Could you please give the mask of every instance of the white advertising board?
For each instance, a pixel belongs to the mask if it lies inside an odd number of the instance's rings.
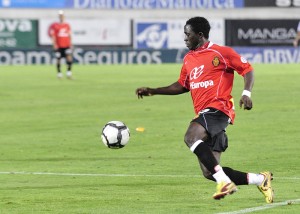
[[[127,45],[131,45],[131,26],[130,19],[107,19],[103,20],[95,19],[68,19],[66,22],[70,24],[72,33],[72,41],[73,45]],[[38,35],[39,45],[52,45],[51,40],[48,33],[49,26],[56,20],[50,19],[40,19],[39,22],[39,37]]]

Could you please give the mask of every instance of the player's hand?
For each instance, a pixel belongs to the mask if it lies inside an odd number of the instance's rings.
[[[298,46],[298,42],[299,41],[295,40],[293,42],[294,47],[297,47]]]
[[[136,89],[136,94],[140,100],[140,97],[142,100],[143,96],[151,96],[152,94],[150,92],[150,88],[145,87],[141,87],[141,88]]]
[[[252,108],[252,102],[251,98],[245,95],[243,95],[240,100],[239,103],[240,108],[242,108],[244,105],[244,110],[251,110]]]

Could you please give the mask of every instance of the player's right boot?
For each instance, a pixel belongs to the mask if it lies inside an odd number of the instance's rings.
[[[272,175],[274,175],[270,172],[266,171],[267,172],[261,172],[260,174],[264,176],[264,179],[261,185],[257,186],[259,190],[264,196],[267,203],[273,203],[274,193],[274,192],[271,186]]]
[[[237,191],[237,189],[236,185],[232,182],[228,183],[226,182],[222,182],[217,185],[217,190],[215,194],[214,192],[213,198],[217,200],[224,198],[227,195],[232,194]]]
[[[63,75],[61,72],[58,72],[57,74],[57,78],[60,79],[62,79]]]

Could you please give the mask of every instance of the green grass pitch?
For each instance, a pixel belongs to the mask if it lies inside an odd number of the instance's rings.
[[[221,164],[243,171],[256,172],[271,170],[274,174],[273,186],[275,190],[274,206],[266,206],[264,199],[255,186],[240,186],[238,192],[219,201],[212,200],[216,185],[202,177],[196,158],[183,143],[183,136],[190,121],[194,116],[190,95],[146,97],[139,101],[135,95],[135,88],[142,86],[165,86],[177,80],[180,70],[181,64],[166,64],[162,65],[90,65],[84,66],[74,65],[74,80],[56,79],[55,66],[0,66],[0,75],[0,214],[50,213],[61,214],[71,213],[84,214],[148,213],[152,214],[233,213],[297,213],[300,209],[300,169],[299,165],[300,135],[299,129],[300,119],[300,65],[254,65],[256,81],[252,95],[254,106],[252,111],[245,111],[236,106],[236,119],[235,125],[228,127],[229,149],[223,154]],[[111,120],[124,121],[131,131],[130,143],[124,149],[114,150],[106,148],[100,139],[100,132],[105,123]],[[243,78],[236,75],[233,94],[237,106],[243,87]],[[146,127],[144,132],[136,132],[135,127]]]

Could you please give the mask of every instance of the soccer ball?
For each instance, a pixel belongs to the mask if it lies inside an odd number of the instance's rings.
[[[120,121],[111,121],[106,124],[105,125],[102,130],[101,137],[102,141],[108,148],[115,149],[123,148],[129,141],[130,136],[130,132],[129,128],[122,122]]]

